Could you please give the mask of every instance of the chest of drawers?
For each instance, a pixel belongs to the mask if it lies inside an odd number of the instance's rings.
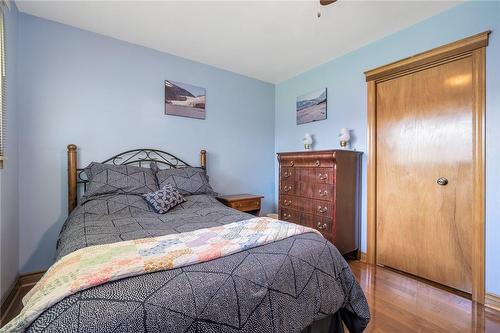
[[[326,150],[322,151],[295,152],[278,153],[279,169],[279,204],[278,211],[280,219],[314,228],[318,230],[345,255],[351,254],[357,256],[360,248],[361,188],[361,157],[362,153],[354,151],[338,150]]]

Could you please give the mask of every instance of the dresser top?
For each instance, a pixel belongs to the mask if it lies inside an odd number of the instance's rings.
[[[330,150],[313,150],[305,151],[285,152],[278,152],[277,154],[278,156],[285,155],[302,155],[333,154],[363,154],[363,152],[359,151],[352,150],[336,149],[332,149]]]

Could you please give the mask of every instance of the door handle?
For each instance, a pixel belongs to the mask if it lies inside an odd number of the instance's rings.
[[[448,184],[448,180],[444,177],[439,177],[441,178],[438,178],[436,182],[437,182],[438,185],[444,186]]]

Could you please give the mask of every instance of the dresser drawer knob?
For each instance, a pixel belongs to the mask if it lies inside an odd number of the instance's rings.
[[[293,174],[291,172],[285,171],[283,174],[284,178],[288,178]]]
[[[291,200],[286,200],[285,198],[284,203],[285,206],[289,206],[292,202]]]
[[[291,216],[290,214],[284,213],[283,214],[283,219],[285,220],[289,220]]]
[[[319,195],[322,196],[327,196],[328,195],[328,191],[326,190],[321,191],[323,190],[319,190]]]
[[[327,228],[327,224],[325,223],[318,222],[317,225],[317,229],[320,230],[325,230]]]
[[[326,206],[324,207],[318,206],[318,211],[319,213],[323,213],[327,212],[327,208]]]
[[[316,160],[314,165],[317,167],[320,166],[320,161],[318,160]]]
[[[321,173],[318,175],[320,180],[326,180],[328,178],[328,174],[321,174]]]
[[[285,192],[289,192],[292,188],[292,186],[284,186],[284,190]]]

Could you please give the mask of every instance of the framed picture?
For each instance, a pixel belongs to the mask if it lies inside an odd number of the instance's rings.
[[[303,124],[316,121],[323,120],[327,119],[327,89],[325,88],[320,90],[316,91],[297,97],[296,108],[296,121],[297,125]]]
[[[187,117],[201,119],[205,119],[205,106],[206,92],[205,88],[198,87],[188,84],[166,80],[165,83],[165,114],[170,115]]]

